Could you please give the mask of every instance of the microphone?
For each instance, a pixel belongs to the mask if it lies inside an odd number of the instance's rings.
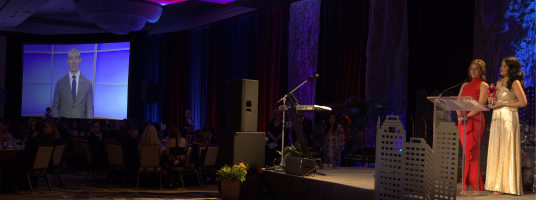
[[[317,74],[315,75],[314,75],[310,77],[309,77],[305,80],[315,79],[313,78],[317,78],[320,76]]]
[[[467,82],[468,81],[467,77],[463,82],[447,89],[441,92],[439,96],[438,95],[438,100],[442,95],[443,93],[451,89],[461,85]]]

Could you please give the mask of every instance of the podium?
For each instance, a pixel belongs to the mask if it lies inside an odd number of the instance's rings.
[[[428,99],[434,103],[433,128],[433,143],[434,152],[441,153],[440,155],[434,155],[434,181],[444,183],[450,191],[434,190],[443,195],[448,196],[452,195],[454,188],[456,188],[456,196],[481,196],[487,194],[482,191],[474,191],[480,187],[483,187],[483,182],[477,184],[476,188],[471,188],[471,192],[462,186],[466,181],[466,168],[470,171],[475,166],[480,172],[480,165],[474,166],[466,164],[466,156],[471,156],[473,160],[480,162],[480,145],[482,132],[481,123],[484,123],[484,118],[481,112],[490,110],[474,98],[470,96],[452,96],[450,97],[428,97]],[[460,165],[462,166],[462,184],[461,188],[457,188],[457,170]],[[458,161],[459,155],[458,142],[461,144],[463,152],[462,159]],[[467,115],[471,112],[476,113],[471,119],[467,119]],[[455,126],[459,128],[458,134],[452,131]],[[459,120],[458,116],[463,116],[463,119]],[[481,172],[478,176],[481,180]],[[471,187],[468,183],[467,188]],[[466,133],[470,133],[469,137]]]

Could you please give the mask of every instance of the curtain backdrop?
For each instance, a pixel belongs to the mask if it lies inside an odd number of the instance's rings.
[[[289,46],[288,87],[287,91],[291,91],[300,84],[307,78],[317,73],[318,47],[318,42],[320,23],[320,12],[321,0],[305,0],[291,4],[290,11],[289,34]],[[300,88],[293,93],[295,97],[299,100],[301,105],[311,105],[315,104],[316,86],[316,79],[311,79]],[[306,117],[314,121],[314,113],[310,112],[306,113]]]
[[[534,87],[535,63],[536,46],[535,37],[536,23],[535,19],[536,13],[536,2],[532,0],[509,1],[495,0],[476,0],[474,12],[475,18],[473,59],[483,59],[487,65],[487,82],[491,84],[497,82],[500,75],[500,68],[503,58],[509,56],[513,56],[519,59],[522,65],[522,70],[525,74],[525,87]]]
[[[321,4],[318,59],[318,65],[317,70],[320,77],[317,81],[316,100],[317,104],[326,104],[342,102],[353,95],[363,98],[365,98],[365,84],[366,48],[368,33],[369,1],[340,0],[322,0]]]
[[[250,79],[259,80],[259,108],[258,131],[266,131],[266,126],[271,117],[272,110],[277,108],[276,102],[287,89],[287,78],[286,74],[288,63],[288,36],[289,6],[279,7],[217,22],[190,30],[165,34],[166,52],[166,69],[163,73],[166,80],[164,86],[165,100],[164,115],[166,119],[162,120],[169,125],[182,125],[184,118],[184,109],[190,109],[196,129],[209,125],[214,126],[217,134],[225,130],[227,91],[227,81],[235,79]]]
[[[408,73],[408,58],[409,52],[408,48],[407,7],[405,0],[400,1],[380,0],[370,0],[369,30],[367,47],[366,94],[367,98],[383,95],[387,95],[391,99],[392,103],[386,114],[399,115],[403,124],[405,124],[405,119],[407,103]]]

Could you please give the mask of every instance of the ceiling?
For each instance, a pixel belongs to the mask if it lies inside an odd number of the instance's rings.
[[[0,31],[46,35],[59,34],[77,34],[100,33],[109,33],[109,31],[99,28],[95,23],[86,20],[79,16],[76,10],[74,0],[0,0]],[[141,31],[146,31],[150,34],[178,31],[192,28],[206,24],[257,10],[262,10],[270,8],[289,4],[299,0],[237,0],[224,4],[216,3],[199,0],[185,0],[187,1],[165,5],[160,19],[155,23],[147,23]],[[211,1],[218,2],[218,0]]]

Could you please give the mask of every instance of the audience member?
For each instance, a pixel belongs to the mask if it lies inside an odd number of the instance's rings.
[[[185,110],[185,119],[182,126],[180,127],[182,127],[182,131],[183,133],[187,131],[188,125],[193,125],[193,121],[191,115],[192,115],[190,110]]]
[[[91,123],[87,123],[84,127],[82,131],[80,132],[80,136],[85,137],[87,137],[88,133],[91,132]]]
[[[195,142],[195,138],[194,133],[195,127],[192,125],[187,125],[186,132],[186,134],[183,134],[181,137],[185,138],[188,144],[193,144],[191,143]]]
[[[139,163],[139,158],[138,147],[139,143],[137,140],[138,134],[138,130],[134,128],[129,128],[131,129],[128,129],[127,133],[122,136],[117,140],[122,143],[123,147],[125,166],[129,171],[135,171],[138,169]]]
[[[128,120],[129,119],[123,119],[121,122],[121,127],[119,129],[120,132],[125,133],[127,132],[125,131],[129,131],[127,129],[127,125],[128,125],[130,124]]]
[[[68,130],[71,136],[79,136],[79,132],[77,130],[78,125],[76,121],[77,120],[73,120],[69,126]]]
[[[9,141],[13,141],[14,140],[13,136],[9,133],[7,131],[7,125],[5,121],[0,119],[0,140],[3,141],[4,141],[4,137],[5,138]],[[0,144],[1,146],[1,142]]]
[[[23,147],[25,145],[26,141],[27,141],[32,138],[36,136],[39,133],[35,131],[35,127],[38,120],[31,120],[29,127],[29,130],[22,143]]]
[[[157,136],[160,138],[162,138],[161,135],[162,128],[160,123],[156,122],[152,124],[155,128],[157,132]]]
[[[44,112],[43,119],[47,120],[48,119],[53,119],[53,117],[51,113],[51,108],[49,107],[46,108],[46,112],[45,114]]]
[[[161,144],[160,141],[160,140],[157,135],[157,132],[154,126],[152,125],[148,125],[145,130],[140,140],[140,146],[141,147],[141,145],[157,145]],[[141,148],[138,148],[140,149],[141,151]],[[160,154],[162,153],[161,151]]]
[[[170,187],[177,187],[180,180],[172,174],[168,174],[168,169],[174,167],[184,167],[186,157],[185,155],[186,139],[180,137],[180,132],[178,127],[174,126],[170,129],[169,135],[169,139],[166,145],[166,156],[164,159],[164,173],[166,185]]]
[[[69,142],[70,143],[72,142],[71,135],[71,134],[67,128],[68,125],[67,120],[65,117],[61,117],[59,122],[59,126],[58,126],[57,130],[59,133],[62,139]]]
[[[24,125],[26,129],[27,128],[30,129],[31,123],[37,119],[33,118],[29,118],[27,122],[28,123]]]
[[[17,119],[11,119],[8,123],[8,131],[6,131],[12,135],[14,139],[17,139],[22,140],[26,134],[22,127],[19,124]]]
[[[267,127],[266,134],[268,138],[267,144],[265,147],[265,164],[268,166],[272,166],[275,159],[280,157],[280,153],[276,152],[281,150],[282,140],[283,123],[282,116],[282,111],[278,109],[275,109],[272,114],[272,118]],[[285,134],[285,144],[283,145],[288,145],[288,139],[287,134]],[[288,134],[288,130],[286,127],[284,132]]]
[[[100,125],[97,121],[94,121],[90,123],[91,127],[91,131],[87,134],[87,142],[91,152],[95,165],[99,166],[103,166],[106,162],[106,153],[105,153],[101,144],[101,138],[97,135],[100,135],[100,130],[101,126]]]
[[[59,134],[57,129],[53,122],[49,120],[49,121],[46,122],[45,125],[44,133],[47,134],[52,135],[55,137],[53,138],[62,139],[62,138]]]
[[[24,173],[30,170],[36,156],[37,150],[39,144],[52,144],[59,145],[65,142],[59,138],[55,138],[54,133],[55,128],[53,124],[49,123],[45,125],[42,121],[38,121],[35,126],[35,130],[38,134],[34,137],[30,139],[26,142],[26,146],[24,150],[20,156],[11,164],[2,170],[8,169],[11,172],[7,173],[2,173],[3,176],[8,176],[3,180],[10,180],[8,181],[14,185],[8,186],[10,191],[16,192],[19,189],[15,186],[19,183],[25,183],[25,177]],[[35,182],[36,178],[32,181]]]
[[[120,127],[119,122],[112,122],[111,125],[111,129],[106,132],[107,133],[103,135],[103,138],[108,139],[114,139],[116,140],[124,135],[120,131]],[[125,130],[127,130],[126,134],[128,134],[128,129]]]
[[[214,131],[213,127],[209,126],[206,126],[202,129],[205,134],[205,137],[210,145],[218,145],[219,143],[219,139],[213,133]]]
[[[141,128],[140,126],[141,129],[139,129],[144,131],[148,125],[151,125],[151,123],[147,121],[143,121],[141,124]]]
[[[195,141],[191,143],[193,144],[197,144],[200,145],[207,146],[209,142],[205,136],[205,132],[204,134],[203,130],[199,129],[197,131],[196,129],[194,133],[195,139]]]

